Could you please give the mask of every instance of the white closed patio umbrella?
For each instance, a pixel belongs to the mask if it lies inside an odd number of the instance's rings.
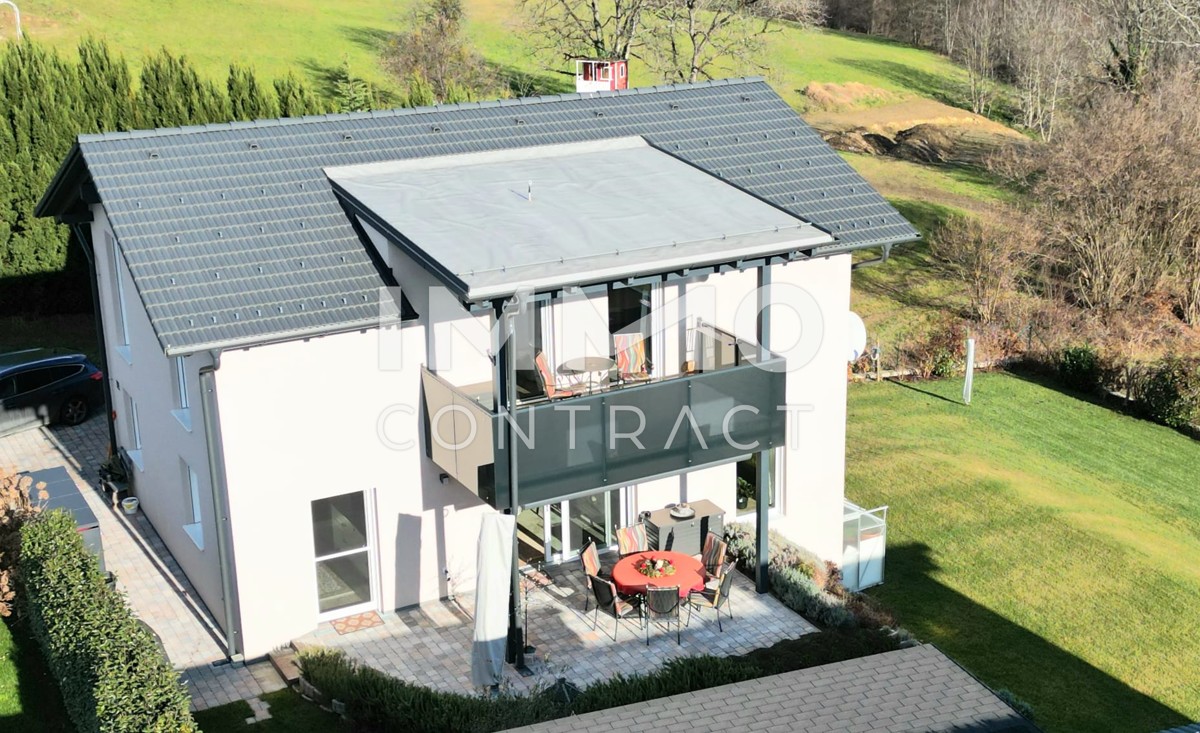
[[[475,625],[472,649],[472,682],[479,687],[490,687],[501,683],[507,642],[509,597],[512,585],[513,557],[516,522],[514,516],[496,513],[483,516],[481,524],[478,553],[475,610]]]

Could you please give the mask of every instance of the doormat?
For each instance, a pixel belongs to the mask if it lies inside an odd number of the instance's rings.
[[[340,635],[343,635],[369,628],[375,627],[383,625],[383,621],[376,612],[372,611],[335,620],[330,622],[335,631]]]

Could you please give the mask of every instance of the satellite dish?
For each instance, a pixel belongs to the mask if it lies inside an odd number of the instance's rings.
[[[861,317],[852,311],[848,313],[848,335],[849,361],[856,361],[865,351],[867,339],[867,333],[865,325]]]

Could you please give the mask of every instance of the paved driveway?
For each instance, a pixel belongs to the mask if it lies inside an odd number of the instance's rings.
[[[125,593],[134,612],[159,635],[172,665],[178,670],[191,691],[193,709],[202,709],[238,700],[254,698],[284,685],[267,662],[238,667],[227,663],[216,623],[147,519],[140,512],[132,518],[113,508],[98,488],[97,468],[107,456],[107,426],[99,415],[76,427],[43,427],[0,438],[0,465],[22,472],[64,466],[79,487],[100,523],[107,568],[116,576],[117,587]]]

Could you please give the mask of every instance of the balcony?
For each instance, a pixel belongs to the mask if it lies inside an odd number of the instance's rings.
[[[594,386],[583,394],[553,400],[542,398],[519,402],[511,419],[504,419],[495,407],[490,385],[454,386],[427,368],[423,373],[427,451],[432,461],[494,507],[505,508],[513,504],[508,465],[512,462],[519,506],[534,506],[732,461],[783,443],[786,423],[784,359],[705,323],[695,328],[696,360],[685,373],[643,382]],[[513,450],[505,452],[501,420],[511,425]]]

